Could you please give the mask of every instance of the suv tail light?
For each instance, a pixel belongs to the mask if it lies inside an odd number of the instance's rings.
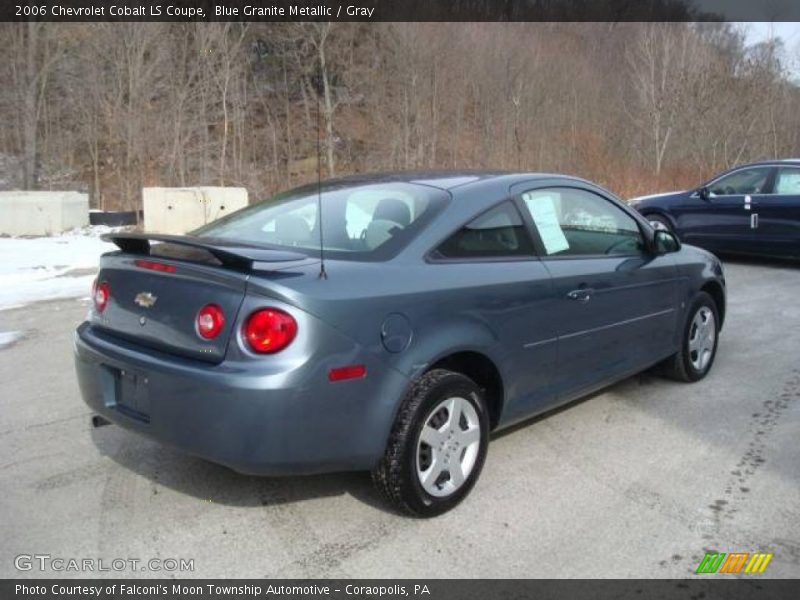
[[[294,318],[284,311],[274,308],[258,309],[250,315],[245,323],[243,330],[243,336],[249,346],[254,352],[266,354],[275,353],[285,348],[295,339],[298,327]]]
[[[110,287],[108,283],[104,281],[104,282],[98,284],[97,279],[95,279],[92,288],[92,296],[95,308],[98,312],[102,313],[105,309],[108,303],[110,296]]]
[[[196,318],[196,329],[198,334],[205,339],[213,339],[222,331],[225,321],[223,310],[217,304],[207,304],[198,311]]]

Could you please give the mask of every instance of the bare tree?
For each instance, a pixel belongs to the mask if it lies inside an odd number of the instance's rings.
[[[654,23],[555,23],[171,23],[24,23],[0,25],[0,42],[10,51],[0,67],[6,86],[0,90],[0,186],[29,188],[68,185],[91,189],[94,203],[103,208],[137,208],[142,185],[244,184],[255,198],[315,178],[321,161],[328,176],[364,170],[470,167],[568,172],[594,179],[626,195],[694,184],[726,165],[753,159],[799,154],[800,150],[800,93],[776,40],[748,48],[739,30],[728,24]],[[321,132],[322,160],[318,160],[316,141]]]
[[[3,25],[3,34],[8,37],[6,46],[11,74],[10,81],[16,103],[16,116],[12,122],[19,122],[18,139],[21,151],[22,183],[25,188],[34,189],[38,186],[40,173],[40,127],[41,118],[47,98],[48,86],[52,71],[60,55],[60,44],[48,26],[43,23],[31,21],[27,23]]]

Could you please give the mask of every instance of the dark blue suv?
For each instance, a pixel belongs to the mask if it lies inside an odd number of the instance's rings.
[[[754,163],[735,167],[715,177],[697,188],[686,191],[632,198],[631,205],[652,222],[659,223],[675,233],[685,242],[719,253],[725,253],[800,258],[800,158]]]

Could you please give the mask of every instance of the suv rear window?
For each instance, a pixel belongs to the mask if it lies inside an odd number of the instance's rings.
[[[325,253],[332,258],[361,261],[384,260],[392,257],[408,244],[442,208],[450,197],[448,193],[431,187],[399,182],[380,184],[356,185],[333,182],[323,185],[321,195],[323,236]],[[318,192],[315,184],[288,192],[273,199],[253,205],[193,231],[191,235],[217,238],[298,251],[313,255],[319,253],[320,237],[318,217]]]

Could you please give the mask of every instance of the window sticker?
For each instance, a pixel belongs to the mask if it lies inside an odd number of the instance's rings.
[[[522,196],[533,219],[548,255],[552,255],[570,248],[569,244],[561,228],[554,198],[549,195],[535,195],[528,193]]]

